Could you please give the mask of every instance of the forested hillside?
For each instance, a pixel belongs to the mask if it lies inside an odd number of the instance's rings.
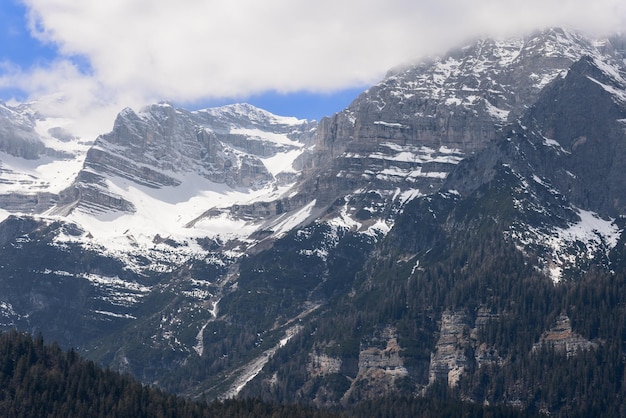
[[[302,406],[267,403],[257,400],[237,400],[215,401],[211,403],[193,401],[166,393],[158,389],[144,386],[129,376],[123,376],[110,370],[104,370],[94,363],[83,359],[73,350],[64,352],[56,344],[46,345],[41,336],[34,338],[14,331],[0,334],[0,416],[5,417],[90,417],[127,417],[131,418],[150,417],[307,417],[313,418],[366,416],[429,416],[490,417],[527,416],[518,411],[508,408],[485,408],[456,401],[413,399],[398,399],[360,405],[352,410],[339,410],[329,411],[309,408]]]

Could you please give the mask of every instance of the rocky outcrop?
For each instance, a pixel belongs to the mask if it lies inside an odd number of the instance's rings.
[[[400,355],[401,349],[397,340],[397,330],[392,327],[387,327],[382,332],[380,337],[370,343],[374,342],[378,345],[384,344],[384,347],[365,346],[361,348],[358,361],[358,373],[355,379],[352,381],[350,389],[346,392],[342,398],[344,402],[350,399],[360,399],[375,398],[387,394],[393,393],[397,391],[396,382],[399,379],[408,376],[408,371]]]
[[[496,349],[481,341],[479,332],[492,321],[498,319],[498,314],[493,313],[491,309],[486,306],[482,306],[476,310],[474,321],[466,312],[449,309],[442,313],[439,331],[439,337],[431,356],[429,370],[429,383],[431,384],[437,381],[444,381],[451,387],[455,387],[463,374],[484,366],[500,366],[505,362]]]
[[[480,331],[490,324],[490,322],[498,319],[499,315],[495,313],[489,308],[484,305],[477,309],[474,325],[470,332],[470,337],[474,353],[474,360],[477,367],[480,368],[486,366],[502,366],[504,360],[495,348],[485,343],[480,341]]]
[[[431,355],[429,371],[429,382],[432,383],[438,380],[443,380],[451,387],[456,386],[461,376],[470,364],[470,359],[468,356],[468,350],[470,347],[469,336],[470,328],[468,324],[468,318],[465,313],[448,310],[442,314],[439,335],[434,351]]]
[[[569,357],[576,354],[579,351],[584,351],[598,348],[598,344],[587,339],[578,334],[573,332],[571,325],[570,318],[565,314],[561,314],[556,318],[554,326],[549,330],[544,332],[541,336],[540,341],[533,345],[532,351],[536,352],[544,348],[550,348],[562,353]]]

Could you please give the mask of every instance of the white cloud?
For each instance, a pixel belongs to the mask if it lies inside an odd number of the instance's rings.
[[[294,0],[81,0],[22,0],[30,10],[31,29],[40,40],[57,45],[64,56],[47,68],[33,70],[23,77],[33,77],[33,84],[22,78],[24,88],[34,94],[61,88],[66,96],[83,95],[68,101],[77,104],[90,100],[131,104],[162,99],[188,102],[211,98],[242,97],[270,90],[289,92],[306,90],[324,92],[374,83],[390,68],[422,55],[439,52],[471,36],[495,34],[512,34],[548,26],[567,26],[589,31],[611,31],[626,27],[626,3],[622,0],[476,0],[319,0],[315,2]],[[84,57],[92,67],[87,75],[67,60],[73,56]]]
[[[44,67],[35,67],[25,72],[21,68],[5,63],[0,65],[0,88],[18,89],[29,93],[31,99],[36,99],[35,109],[48,117],[72,119],[66,127],[75,134],[87,139],[94,139],[98,134],[110,130],[116,113],[124,106],[142,106],[146,102],[136,97],[119,92],[115,92],[90,75],[82,73],[78,67],[70,60],[60,59]]]

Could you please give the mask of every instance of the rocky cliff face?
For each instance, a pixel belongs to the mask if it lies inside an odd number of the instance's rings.
[[[572,356],[581,351],[596,349],[598,344],[582,337],[582,336],[572,331],[570,318],[565,314],[561,314],[556,319],[554,326],[549,330],[544,332],[541,336],[540,341],[533,346],[533,352],[543,349],[552,349],[565,354],[568,357]]]
[[[442,313],[439,338],[431,357],[429,372],[429,382],[432,383],[438,380],[442,380],[452,387],[456,386],[462,374],[471,364],[468,354],[470,347],[469,334],[470,330],[466,314],[450,311]]]
[[[562,154],[562,163],[558,167],[548,161],[550,154],[544,155],[541,160],[532,161],[542,175],[549,179],[558,190],[567,190],[567,197],[579,207],[599,212],[606,216],[616,217],[626,213],[626,203],[622,192],[626,184],[626,180],[622,174],[626,168],[626,162],[618,156],[624,155],[626,150],[623,137],[626,126],[624,119],[626,107],[626,82],[618,66],[611,66],[591,57],[585,57],[572,66],[567,76],[552,85],[545,93],[545,98],[535,104],[531,113],[523,123],[527,123],[535,142],[541,140],[552,148],[552,152]],[[576,91],[587,99],[583,102],[575,99],[572,91]],[[557,115],[567,117],[568,124],[557,123]],[[601,182],[605,184],[602,190],[596,186]]]
[[[609,42],[595,44],[576,34],[558,29],[552,29],[523,38],[502,41],[481,40],[439,58],[391,71],[384,80],[361,95],[345,110],[321,121],[317,135],[316,147],[298,160],[309,174],[316,173],[315,179],[303,184],[302,193],[317,195],[319,204],[330,204],[338,197],[349,196],[351,204],[364,217],[390,217],[410,197],[435,193],[460,160],[482,149],[494,140],[506,123],[517,119],[537,98],[541,90],[584,55],[601,56],[605,62],[620,62],[620,49]],[[367,194],[374,190],[382,200],[375,206]]]
[[[504,131],[505,141],[501,141],[488,152],[482,152],[466,164],[461,164],[448,180],[449,187],[464,195],[476,190],[480,185],[502,179],[503,175],[520,184],[514,191],[514,206],[524,217],[510,227],[509,234],[526,252],[540,255],[546,270],[558,281],[563,271],[575,265],[582,266],[591,258],[602,261],[617,241],[620,229],[614,221],[624,214],[624,178],[619,174],[624,168],[622,155],[626,155],[624,144],[626,109],[625,83],[620,66],[609,65],[591,57],[583,57],[571,67],[567,74],[549,85],[528,112]],[[570,247],[575,241],[585,246],[584,251]]]

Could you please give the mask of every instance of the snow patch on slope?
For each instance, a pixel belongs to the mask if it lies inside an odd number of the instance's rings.
[[[286,214],[282,216],[277,219],[276,223],[273,224],[274,236],[280,237],[288,232],[306,221],[311,215],[315,206],[316,200],[314,200],[294,213]]]
[[[290,151],[283,153],[279,153],[272,157],[265,158],[261,158],[268,171],[275,177],[280,173],[296,173],[297,171],[293,168],[293,164],[296,159],[303,153],[304,149],[298,149]]]
[[[297,141],[292,140],[286,134],[269,132],[256,128],[249,128],[238,127],[230,129],[230,134],[238,134],[243,135],[249,138],[259,139],[277,144],[286,145],[298,148],[302,148],[303,144]]]
[[[0,194],[8,194],[12,193],[25,194],[44,192],[56,194],[68,187],[72,182],[82,167],[83,160],[79,158],[74,158],[60,159],[46,156],[33,160],[29,160],[0,152],[0,172],[2,175],[0,181]]]
[[[607,256],[610,250],[616,246],[622,232],[616,225],[613,219],[603,219],[593,212],[580,209],[575,209],[579,217],[579,222],[572,223],[566,228],[554,228],[547,230],[535,227],[526,226],[524,232],[516,231],[509,231],[510,236],[521,245],[520,250],[524,251],[528,247],[536,247],[543,248],[547,251],[543,257],[545,271],[556,284],[563,279],[564,271],[577,265],[581,262],[601,256]]]

